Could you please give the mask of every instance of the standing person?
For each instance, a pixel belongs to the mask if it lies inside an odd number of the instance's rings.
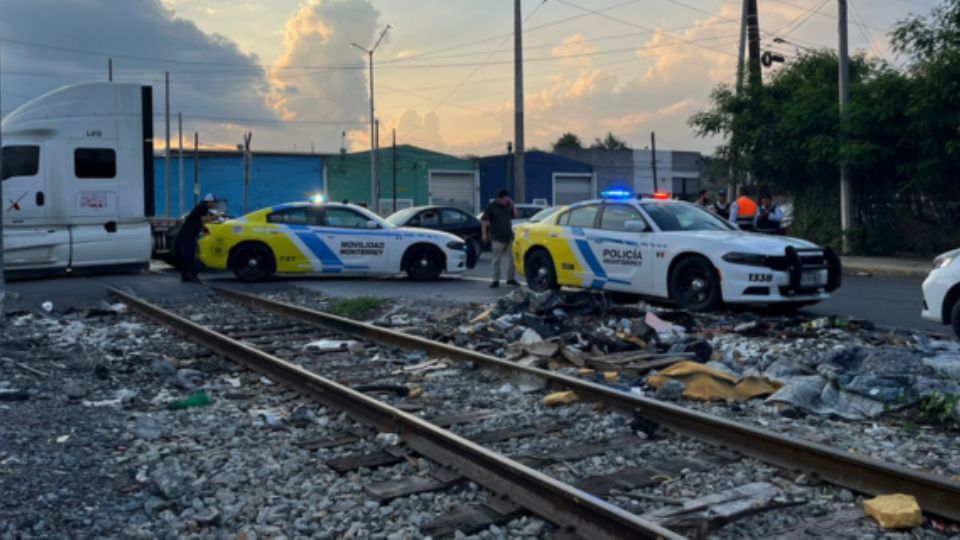
[[[731,204],[727,198],[727,191],[724,189],[720,189],[717,194],[717,199],[707,208],[713,213],[725,220],[729,220],[731,207]]]
[[[507,260],[507,285],[519,285],[515,278],[515,269],[512,256],[512,245],[514,237],[511,220],[517,217],[517,210],[506,189],[501,189],[497,192],[495,201],[488,204],[481,218],[483,243],[492,241],[493,263],[493,274],[490,288],[498,288],[501,270],[501,260],[505,253]]]
[[[738,190],[738,199],[731,204],[729,219],[730,222],[739,226],[741,230],[748,231],[753,231],[754,219],[757,213],[757,205],[749,196],[749,191],[747,186],[741,186]]]
[[[773,203],[772,198],[769,192],[763,191],[760,197],[760,205],[754,223],[754,229],[758,232],[768,234],[779,234],[783,217],[781,208]]]
[[[698,198],[694,202],[695,205],[705,209],[710,206],[710,201],[707,190],[700,190],[698,194]]]
[[[200,283],[197,273],[196,262],[197,238],[201,231],[203,224],[212,221],[214,217],[211,212],[216,203],[216,198],[211,192],[204,196],[202,201],[194,207],[184,220],[176,239],[176,246],[181,272],[181,281]]]

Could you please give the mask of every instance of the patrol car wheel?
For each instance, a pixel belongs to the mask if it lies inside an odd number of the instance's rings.
[[[272,252],[267,247],[257,244],[249,244],[240,247],[231,258],[231,268],[239,280],[245,282],[253,282],[265,280],[273,274],[274,270],[274,260]]]
[[[530,254],[525,264],[525,268],[526,280],[529,288],[536,293],[558,288],[557,278],[552,258],[548,252],[542,250],[538,250]]]
[[[413,250],[407,257],[406,271],[410,279],[417,281],[434,281],[439,277],[443,270],[443,263],[442,256],[434,249],[424,247],[420,247]]]
[[[716,273],[709,261],[701,257],[691,257],[678,263],[670,277],[670,291],[672,299],[682,308],[692,311],[706,311],[716,308],[721,302],[720,284]]]

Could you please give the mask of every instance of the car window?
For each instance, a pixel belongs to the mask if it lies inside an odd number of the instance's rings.
[[[561,224],[573,227],[593,227],[599,207],[598,205],[589,205],[575,208],[566,213],[561,219]]]
[[[467,214],[457,210],[449,209],[441,209],[441,220],[446,225],[466,225],[469,221],[469,217]]]
[[[8,178],[24,176],[34,176],[38,173],[40,148],[34,145],[19,145],[17,146],[7,146],[2,148],[2,180],[7,180]]]
[[[407,223],[410,219],[418,210],[414,208],[407,209],[399,210],[391,215],[385,219],[393,225],[397,226],[401,226]]]
[[[435,226],[439,224],[439,213],[434,210],[426,210],[421,213],[418,217],[419,221],[419,225],[426,227]]]
[[[561,207],[549,207],[544,209],[543,209],[538,212],[529,218],[530,223],[536,223],[542,221],[557,212]]]
[[[368,220],[367,217],[349,208],[325,208],[323,212],[323,219],[322,223],[324,226],[344,228],[359,228],[366,229]]]
[[[734,226],[703,209],[691,204],[644,202],[641,206],[663,232],[678,231],[722,231],[735,230]]]
[[[518,207],[517,217],[521,219],[528,219],[538,213],[542,209],[537,207]]]
[[[268,214],[267,219],[268,223],[276,223],[302,225],[313,225],[317,223],[316,215],[313,208],[305,206],[303,207],[294,207],[281,210]]]
[[[600,228],[605,230],[626,231],[625,222],[633,220],[645,221],[637,209],[632,206],[624,204],[609,204],[604,207],[601,219]]]

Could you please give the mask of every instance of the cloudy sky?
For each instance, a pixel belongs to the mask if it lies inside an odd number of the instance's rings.
[[[376,54],[376,95],[382,145],[389,144],[391,128],[399,141],[459,155],[501,153],[513,132],[513,1],[505,0],[0,0],[0,38],[2,42],[2,107],[4,114],[31,98],[67,83],[106,79],[108,56],[113,58],[115,80],[155,85],[155,111],[163,112],[163,73],[170,71],[172,113],[182,112],[186,139],[196,130],[206,146],[233,146],[251,129],[254,149],[335,152],[343,139],[352,151],[369,148],[366,54],[350,46],[353,42],[369,47],[387,24],[392,26]],[[658,148],[711,151],[717,142],[694,138],[685,120],[705,105],[710,91],[717,83],[734,81],[736,63],[740,0],[524,0],[526,146],[545,148],[563,132],[572,131],[587,141],[611,131],[636,148],[647,146],[651,130],[657,133]],[[805,47],[833,47],[836,42],[836,0],[760,0],[760,22],[764,50],[781,52],[788,60]],[[911,13],[927,13],[938,0],[850,0],[850,49],[902,63],[890,50],[887,32],[892,24]],[[162,140],[162,117],[158,117],[154,133]]]

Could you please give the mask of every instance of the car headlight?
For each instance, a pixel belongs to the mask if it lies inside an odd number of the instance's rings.
[[[446,244],[447,248],[454,250],[463,251],[467,251],[467,244],[463,242],[459,241],[451,241]]]
[[[938,256],[934,259],[933,264],[933,268],[934,270],[949,266],[958,255],[957,253],[949,253]]]
[[[752,266],[768,266],[767,256],[762,254],[733,252],[724,255],[722,259],[728,263]]]

